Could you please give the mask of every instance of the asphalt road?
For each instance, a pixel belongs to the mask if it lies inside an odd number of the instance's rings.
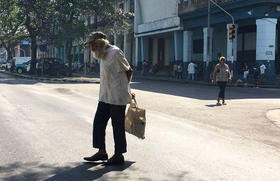
[[[280,128],[270,120],[266,118],[266,112],[280,107],[280,89],[233,88],[227,89],[227,106],[214,106],[218,88],[212,86],[204,86],[156,81],[136,80],[131,85],[137,96],[139,106],[147,109],[146,140],[140,140],[127,133],[128,151],[125,155],[126,161],[124,166],[106,167],[101,164],[85,163],[82,158],[95,152],[91,146],[92,121],[97,105],[99,84],[80,84],[66,83],[60,84],[18,79],[4,74],[0,74],[0,180],[22,181],[45,180],[51,181],[58,180],[72,181],[101,180],[107,181],[116,180],[145,180],[200,181],[215,181],[219,180],[232,181],[280,181]],[[113,151],[112,130],[109,122],[106,137],[108,153],[112,155]]]

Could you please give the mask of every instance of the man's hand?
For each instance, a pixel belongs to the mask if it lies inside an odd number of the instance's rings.
[[[133,99],[135,99],[136,95],[135,93],[131,93],[132,100]]]

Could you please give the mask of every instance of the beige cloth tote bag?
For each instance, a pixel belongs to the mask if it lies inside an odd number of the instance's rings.
[[[146,116],[145,111],[146,113],[145,109],[141,108],[138,107],[135,97],[130,104],[125,119],[125,128],[126,132],[130,133],[130,134],[134,135],[139,138],[144,139],[145,137]]]

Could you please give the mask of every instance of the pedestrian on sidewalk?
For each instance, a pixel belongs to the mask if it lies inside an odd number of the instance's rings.
[[[93,73],[97,72],[95,71],[96,67],[96,63],[94,61],[91,65],[91,72]]]
[[[222,55],[219,59],[219,63],[215,67],[213,75],[213,83],[218,85],[219,87],[219,92],[217,100],[217,105],[221,105],[220,103],[220,99],[222,99],[222,104],[225,105],[225,89],[228,81],[232,82],[231,81],[231,76],[230,72],[229,67],[226,63],[226,58],[223,56]]]
[[[42,67],[40,62],[38,61],[36,61],[36,66],[35,64],[37,76],[40,76],[42,71]]]
[[[176,62],[175,62],[173,66],[174,76],[176,78],[177,78],[178,70],[178,66]]]
[[[144,60],[142,64],[142,68],[143,72],[142,73],[143,76],[146,76],[148,72],[148,64],[146,60]]]
[[[253,69],[253,76],[255,81],[255,85],[258,86],[260,77],[260,70],[259,65],[260,64],[256,63]]]
[[[266,67],[261,60],[260,64],[260,68],[259,66],[260,70],[260,84],[264,84],[265,82],[266,68]]]
[[[191,61],[188,66],[188,70],[187,68],[188,74],[188,80],[195,80],[195,72],[196,64],[195,64]]]
[[[243,75],[244,83],[247,87],[248,80],[249,70],[247,63],[244,63],[243,70]]]
[[[131,98],[136,95],[131,94],[129,85],[132,74],[132,70],[122,51],[116,46],[109,44],[105,34],[99,31],[90,33],[89,38],[86,44],[90,46],[94,56],[97,60],[100,60],[100,82],[99,101],[93,124],[93,148],[99,148],[98,152],[89,157],[83,158],[88,161],[102,161],[109,160],[104,164],[109,165],[124,164],[124,158],[123,153],[127,152],[127,146],[125,134],[125,113],[126,105],[131,102]],[[110,117],[112,121],[113,132],[115,147],[115,154],[108,160],[105,144],[105,130]]]
[[[177,79],[183,79],[183,75],[182,77],[183,72],[183,68],[181,62],[178,66],[177,75]]]

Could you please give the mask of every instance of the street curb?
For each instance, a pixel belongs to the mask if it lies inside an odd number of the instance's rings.
[[[71,79],[59,78],[43,77],[36,77],[28,75],[23,74],[19,74],[5,71],[0,71],[1,73],[5,73],[6,74],[11,75],[25,79],[29,79],[34,80],[50,82],[61,82],[78,83],[100,83],[100,81],[98,80],[80,80],[76,79],[76,80]],[[90,79],[92,78],[88,78],[86,79]]]

